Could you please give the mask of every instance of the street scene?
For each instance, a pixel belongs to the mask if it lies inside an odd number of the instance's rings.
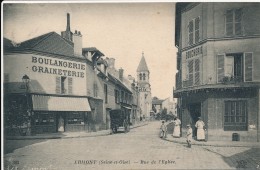
[[[260,161],[260,147],[253,146],[236,147],[228,146],[204,146],[194,145],[188,149],[187,144],[179,143],[173,140],[172,142],[159,138],[160,126],[160,121],[153,121],[143,126],[131,129],[129,133],[120,133],[112,135],[80,138],[33,140],[6,140],[6,146],[10,153],[5,154],[5,168],[11,169],[16,166],[19,169],[95,169],[235,169],[239,168],[258,169]],[[16,145],[19,143],[25,144],[15,150],[8,145]],[[231,146],[231,143],[226,144]]]
[[[2,95],[2,158],[2,168],[9,170],[84,169],[260,169],[260,50],[259,46],[260,36],[260,3],[244,2],[221,3],[217,2],[183,2],[102,3],[22,3],[4,2],[2,14],[3,18],[2,54],[1,61],[3,68],[1,73]]]

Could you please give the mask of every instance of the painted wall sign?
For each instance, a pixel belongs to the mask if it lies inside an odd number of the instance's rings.
[[[84,64],[74,62],[66,61],[61,60],[44,58],[40,57],[32,56],[32,63],[38,64],[42,64],[44,66],[39,66],[33,65],[32,67],[32,71],[35,72],[50,74],[54,74],[64,76],[79,77],[84,78],[84,73],[85,72],[81,71],[86,69]],[[51,67],[52,66],[54,67]],[[61,68],[58,68],[59,67]],[[72,69],[74,70],[71,70]]]
[[[187,59],[191,58],[200,54],[202,54],[202,46],[198,46],[200,47],[197,47],[186,52],[186,59]]]

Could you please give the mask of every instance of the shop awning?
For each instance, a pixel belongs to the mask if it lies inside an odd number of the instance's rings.
[[[32,98],[33,106],[33,110],[36,111],[91,111],[89,103],[87,98],[79,97],[67,97],[51,96],[37,95],[33,95]]]

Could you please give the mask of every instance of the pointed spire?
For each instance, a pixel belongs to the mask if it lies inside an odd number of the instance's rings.
[[[138,72],[143,71],[149,71],[148,67],[147,66],[146,61],[144,56],[144,52],[142,52],[142,56],[141,60],[137,69]]]

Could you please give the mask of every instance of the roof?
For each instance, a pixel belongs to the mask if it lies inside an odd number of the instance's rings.
[[[74,52],[73,43],[70,43],[55,32],[50,32],[40,36],[27,40],[21,43],[14,48],[12,49],[15,50],[31,50],[35,51],[40,52],[51,54],[60,55],[64,56],[75,57],[74,54]]]
[[[129,87],[127,87],[119,80],[115,77],[109,73],[108,74],[108,78],[116,84],[122,87],[129,92],[131,93],[133,92],[129,89],[127,88]]]
[[[6,38],[3,39],[4,50],[7,50],[14,47],[13,42],[10,40]]]
[[[152,104],[155,105],[161,105],[164,100],[155,99],[157,100],[152,100]]]
[[[85,52],[95,52],[99,54],[99,56],[104,56],[104,54],[99,50],[95,47],[86,47],[88,48],[83,48],[82,51]]]
[[[148,67],[147,66],[146,61],[143,55],[141,59],[141,60],[137,69],[138,72],[143,71],[149,71]]]

